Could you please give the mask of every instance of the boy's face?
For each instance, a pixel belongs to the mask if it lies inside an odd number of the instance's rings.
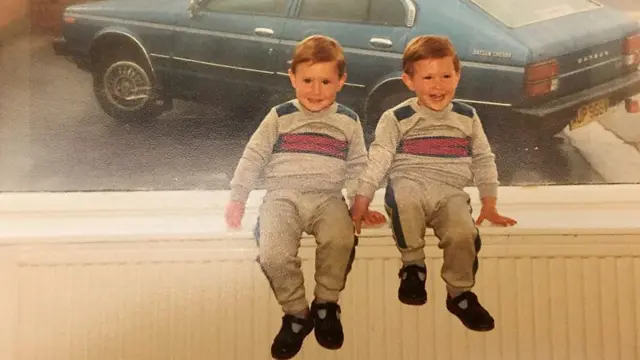
[[[334,61],[330,62],[307,62],[297,65],[295,74],[289,69],[289,76],[296,93],[296,97],[304,107],[313,112],[320,111],[332,105],[336,98],[337,93],[342,89],[346,79],[346,73],[340,78],[338,73],[337,62]]]
[[[444,109],[453,99],[455,95],[455,91],[461,75],[455,71],[453,57],[426,59],[416,62],[413,67],[413,74],[409,75],[404,72],[402,76],[403,81],[409,89],[415,92],[419,100],[420,104],[436,111]]]

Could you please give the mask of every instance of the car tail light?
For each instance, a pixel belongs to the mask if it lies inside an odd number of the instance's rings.
[[[639,34],[631,35],[626,37],[623,44],[623,52],[626,65],[631,66],[635,65],[640,64],[640,32]]]
[[[556,59],[546,61],[532,64],[527,66],[525,70],[525,77],[526,91],[529,96],[540,96],[550,92],[556,90],[558,86],[558,80],[557,76],[558,72],[558,64]]]

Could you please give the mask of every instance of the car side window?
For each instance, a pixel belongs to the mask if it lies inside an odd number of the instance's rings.
[[[406,10],[402,0],[371,0],[371,4],[369,21],[370,23],[379,24],[390,26],[406,26]]]
[[[405,26],[405,10],[402,0],[303,0],[300,9],[298,17],[303,19],[345,22],[369,23],[393,26]]]
[[[332,21],[357,22],[365,22],[368,20],[369,0],[303,0],[300,9],[299,18]]]
[[[282,16],[286,16],[288,12],[288,0],[210,0],[206,5],[205,9],[212,12],[229,13],[259,15]]]

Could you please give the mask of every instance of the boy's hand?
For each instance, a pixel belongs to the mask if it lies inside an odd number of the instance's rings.
[[[517,221],[513,219],[499,214],[496,207],[497,199],[494,197],[486,197],[481,199],[482,203],[481,211],[476,222],[476,225],[480,225],[485,219],[496,225],[511,226],[517,224]]]
[[[356,234],[360,234],[361,228],[361,224],[364,219],[368,215],[369,199],[365,197],[360,195],[356,195],[354,199],[353,203],[350,209],[351,217],[354,224]]]
[[[242,219],[244,215],[245,209],[245,204],[241,202],[237,201],[231,201],[226,205],[225,217],[226,223],[229,228],[233,228],[235,229],[240,228]]]
[[[495,207],[489,206],[482,206],[481,211],[476,222],[476,225],[480,225],[485,219],[496,225],[511,226],[517,224],[517,221],[511,218],[504,216],[500,215]]]
[[[364,224],[367,226],[373,227],[381,225],[386,223],[386,217],[381,213],[377,211],[368,210],[364,218]]]

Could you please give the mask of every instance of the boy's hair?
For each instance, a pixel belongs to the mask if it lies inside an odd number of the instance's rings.
[[[296,46],[291,64],[291,70],[295,75],[296,67],[302,63],[309,62],[314,63],[331,62],[333,61],[337,62],[337,69],[339,77],[341,77],[345,74],[346,62],[342,47],[335,39],[321,35],[313,35],[304,39]]]
[[[414,38],[408,43],[404,51],[402,63],[403,67],[403,71],[409,75],[413,75],[414,64],[419,61],[429,59],[439,59],[447,57],[453,57],[453,62],[456,73],[460,73],[460,61],[453,45],[447,37],[427,35],[423,35]]]

